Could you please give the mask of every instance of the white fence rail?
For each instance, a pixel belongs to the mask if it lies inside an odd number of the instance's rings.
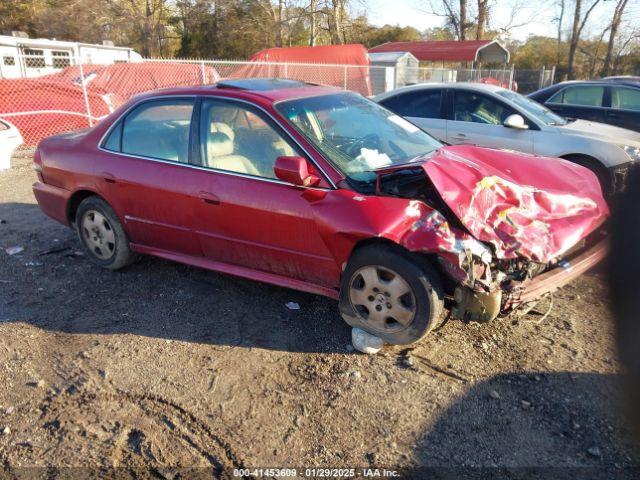
[[[83,63],[77,58],[70,58],[68,62],[48,65],[40,57],[19,56],[15,58],[11,77],[0,78],[0,118],[15,125],[21,132],[26,146],[35,146],[44,136],[92,126],[136,94],[159,88],[206,85],[227,78],[276,77],[294,79],[356,91],[364,95],[372,95],[409,84],[428,82],[444,82],[473,81],[497,84],[509,88],[514,87],[514,70],[484,70],[421,68],[415,69],[397,69],[393,67],[327,64],[177,59],[148,59],[128,63],[98,64]]]

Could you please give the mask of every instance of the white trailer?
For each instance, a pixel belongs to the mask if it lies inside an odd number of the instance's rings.
[[[0,78],[31,78],[57,72],[64,68],[81,62],[85,64],[111,64],[119,62],[133,62],[142,60],[140,55],[131,48],[114,46],[106,42],[102,45],[44,39],[33,39],[22,36],[6,36],[0,35]]]

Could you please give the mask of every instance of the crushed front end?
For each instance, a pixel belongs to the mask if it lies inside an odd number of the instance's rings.
[[[554,159],[546,159],[509,152],[468,147],[446,147],[434,153],[424,164],[381,172],[378,178],[377,193],[412,199],[407,208],[404,230],[399,242],[411,251],[429,254],[436,253],[437,262],[449,287],[452,315],[463,320],[489,321],[562,286],[600,261],[606,255],[606,238],[601,228],[609,213],[595,175],[582,167]]]

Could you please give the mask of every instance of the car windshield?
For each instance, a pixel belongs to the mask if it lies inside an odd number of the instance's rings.
[[[359,95],[350,93],[340,93],[279,102],[276,106],[278,111],[311,143],[319,150],[348,177],[361,177],[362,172],[369,172],[386,167],[408,163],[442,146],[438,141],[411,123]]]
[[[509,100],[517,105],[539,121],[550,126],[567,125],[567,121],[550,110],[541,104],[522,95],[508,90],[498,92],[499,95]]]

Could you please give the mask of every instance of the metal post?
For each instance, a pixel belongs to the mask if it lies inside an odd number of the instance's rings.
[[[513,90],[513,86],[515,71],[515,67],[513,63],[510,71],[509,82],[509,90]]]
[[[347,68],[348,68],[345,64],[344,67],[344,90],[347,90],[348,77]]]
[[[204,61],[201,61],[201,66],[202,84],[205,85],[206,85],[206,74],[205,65]]]
[[[81,58],[77,58],[80,72],[81,82],[82,89],[85,103],[85,106],[88,118],[89,127],[93,127],[93,121],[87,91],[86,84],[86,80],[84,74],[83,64]]]
[[[545,66],[543,65],[540,71],[539,77],[538,88],[539,89],[543,87],[544,86],[545,72]]]

